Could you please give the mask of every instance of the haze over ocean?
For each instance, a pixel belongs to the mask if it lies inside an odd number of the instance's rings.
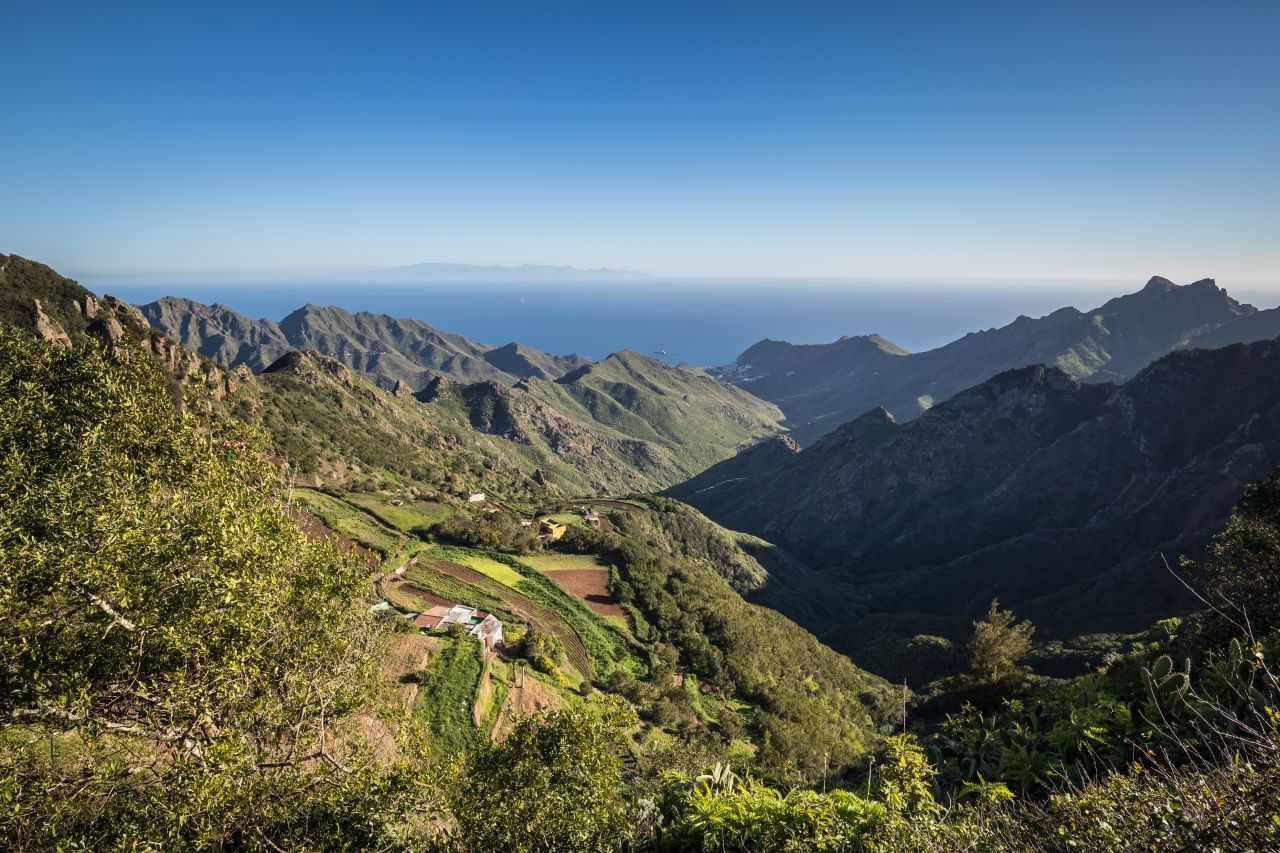
[[[840,283],[754,280],[740,283],[656,279],[601,282],[461,283],[353,285],[349,284],[97,284],[89,279],[86,286],[141,304],[169,294],[207,303],[221,303],[253,319],[279,320],[306,303],[422,320],[439,329],[498,346],[513,341],[550,352],[599,358],[626,348],[676,364],[683,361],[699,366],[726,365],[752,344],[764,338],[801,343],[827,343],[845,335],[877,333],[912,352],[934,348],[971,332],[1006,324],[1021,314],[1037,317],[1068,305],[1083,310],[1097,307],[1110,298],[1139,290],[1146,281],[1049,281],[1020,283],[864,281]],[[1233,297],[1263,308],[1280,304],[1280,289],[1253,284],[1238,287],[1219,279]]]

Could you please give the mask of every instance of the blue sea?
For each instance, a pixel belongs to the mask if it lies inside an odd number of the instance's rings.
[[[713,281],[627,280],[610,282],[406,284],[97,284],[87,276],[85,286],[141,304],[165,295],[185,296],[205,303],[221,303],[252,318],[279,320],[306,302],[423,320],[439,329],[498,346],[514,340],[545,351],[600,359],[619,349],[630,349],[671,362],[708,366],[731,363],[744,349],[764,338],[801,343],[827,343],[845,335],[877,333],[912,352],[937,347],[969,332],[1006,324],[1021,314],[1037,317],[1068,305],[1084,310],[1096,307],[1112,297],[1141,289],[1145,281],[1032,281],[1012,283],[901,281]],[[1242,295],[1221,281],[1238,298],[1249,297],[1262,308],[1280,302],[1280,292],[1255,289]]]

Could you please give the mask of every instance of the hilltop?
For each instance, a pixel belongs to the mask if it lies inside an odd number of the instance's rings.
[[[356,378],[390,392],[381,397],[364,389],[364,399],[378,401],[368,425],[376,432],[397,434],[378,441],[399,448],[397,459],[413,456],[408,450],[425,435],[445,435],[490,457],[493,463],[539,477],[567,492],[650,491],[678,483],[756,440],[779,431],[780,409],[689,366],[673,367],[633,352],[619,352],[595,364],[579,356],[558,357],[515,343],[492,348],[414,320],[307,305],[277,323],[249,320],[223,307],[166,298],[140,308],[152,326],[222,364],[257,369],[260,381],[245,387],[238,404],[244,417],[257,418],[254,393],[287,386],[294,400],[284,406],[295,413],[273,432],[279,439],[289,434],[292,457],[319,469],[338,470],[358,439],[341,415],[329,421],[314,439],[301,440],[297,424],[315,421],[356,387]],[[332,368],[309,370],[313,382],[289,382],[302,368],[297,358],[281,361],[294,349],[317,366],[331,359],[351,372],[339,378]],[[333,435],[351,435],[352,445],[333,447]]]
[[[338,360],[390,391],[399,383],[418,391],[438,375],[464,382],[494,380],[510,384],[530,376],[558,377],[589,363],[584,357],[551,355],[515,343],[494,347],[436,329],[423,322],[367,312],[352,313],[335,306],[304,305],[277,323],[266,319],[252,320],[222,305],[206,305],[178,297],[166,297],[139,307],[150,325],[187,347],[229,367],[244,364],[259,372],[290,349],[315,352]]]
[[[942,347],[912,354],[875,335],[851,337],[829,344],[801,345],[765,340],[749,348],[732,364],[711,372],[781,406],[794,439],[805,445],[876,406],[886,407],[898,421],[906,422],[961,391],[1006,370],[1037,364],[1050,365],[1086,382],[1124,381],[1162,355],[1179,348],[1212,348],[1280,336],[1280,310],[1261,311],[1233,299],[1210,278],[1182,286],[1157,276],[1138,292],[1117,297],[1096,308],[1083,312],[1068,306],[1038,319],[1022,316],[1006,326],[971,333]]]

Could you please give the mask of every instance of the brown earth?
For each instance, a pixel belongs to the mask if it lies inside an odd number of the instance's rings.
[[[389,585],[390,590],[404,596],[408,596],[422,601],[431,606],[444,606],[451,607],[458,603],[441,597],[408,583],[398,583],[393,580]]]
[[[312,541],[324,540],[333,541],[342,554],[358,554],[361,561],[372,567],[380,562],[378,555],[361,545],[331,529],[315,516],[294,505],[284,504],[282,508],[285,514],[291,518],[308,539]]]
[[[398,634],[392,639],[380,667],[380,673],[383,678],[397,684],[396,691],[398,703],[404,708],[406,713],[411,712],[419,690],[419,684],[413,677],[425,668],[431,655],[438,648],[439,638],[417,633],[412,634]]]
[[[504,702],[497,715],[491,735],[494,741],[501,741],[513,727],[518,718],[560,708],[566,705],[565,699],[549,687],[530,676],[526,678],[524,687],[511,687],[508,691]]]
[[[608,569],[561,569],[546,575],[558,583],[574,596],[579,598],[594,612],[603,616],[620,616],[625,615],[616,598],[609,592],[608,587],[610,576]]]

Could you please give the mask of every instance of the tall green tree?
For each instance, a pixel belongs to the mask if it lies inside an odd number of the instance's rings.
[[[309,542],[282,511],[276,477],[254,432],[232,422],[201,423],[174,407],[157,364],[141,350],[110,351],[94,341],[69,349],[0,330],[0,837],[17,847],[63,844],[100,849],[146,842],[172,847],[253,844],[304,837],[321,825],[337,841],[375,831],[350,796],[364,784],[375,786],[344,727],[351,712],[367,700],[376,634],[361,602],[365,571],[329,545]]]
[[[1030,673],[1030,668],[1019,664],[1029,651],[1034,628],[1029,621],[1017,622],[1013,611],[999,610],[998,600],[992,600],[985,620],[973,622],[974,632],[967,645],[967,666],[960,680],[961,693],[967,698],[980,704],[989,705],[1023,688]]]

